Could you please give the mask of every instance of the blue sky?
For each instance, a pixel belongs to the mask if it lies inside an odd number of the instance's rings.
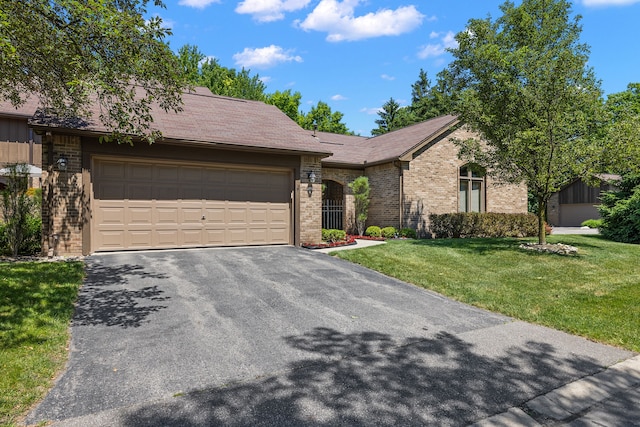
[[[375,126],[378,109],[392,96],[403,106],[411,102],[411,85],[417,80],[420,68],[424,68],[433,84],[437,74],[450,62],[451,56],[444,50],[455,42],[453,36],[464,29],[469,18],[499,17],[502,0],[203,0],[165,0],[166,9],[150,7],[149,14],[160,16],[173,33],[169,41],[175,52],[184,44],[196,45],[205,55],[217,58],[221,65],[238,69],[244,67],[259,75],[267,86],[267,92],[290,89],[303,94],[301,109],[305,112],[319,101],[327,102],[333,110],[344,113],[343,121],[349,129],[366,137]],[[594,68],[605,94],[623,91],[630,82],[640,82],[640,46],[638,32],[640,25],[640,0],[574,0],[573,13],[582,15],[583,32],[581,40],[591,46],[590,66]]]

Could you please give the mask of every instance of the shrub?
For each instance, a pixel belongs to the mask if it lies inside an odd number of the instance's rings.
[[[407,238],[415,239],[417,236],[417,235],[416,231],[410,228],[402,228],[399,232],[400,237]]]
[[[334,242],[341,241],[346,239],[346,232],[342,230],[334,229],[322,229],[322,240],[328,242]]]
[[[581,226],[591,228],[599,228],[602,224],[603,223],[602,219],[588,219],[590,220],[586,220],[581,223]]]
[[[640,244],[640,175],[623,177],[618,191],[606,192],[601,195],[601,204],[599,207],[599,211],[602,217],[602,223],[600,229],[601,235],[608,239],[620,242]]]
[[[364,227],[368,216],[368,210],[370,202],[369,196],[370,194],[370,188],[368,178],[365,176],[360,176],[352,182],[348,184],[349,188],[352,190],[354,198],[354,203],[356,226],[359,234],[362,235],[364,231]]]
[[[366,236],[375,237],[381,237],[382,235],[381,228],[377,226],[370,226],[366,228],[365,234]]]
[[[437,238],[482,237],[525,237],[537,235],[537,217],[532,214],[479,213],[452,213],[448,214],[433,214],[429,215],[430,223],[430,232]]]
[[[381,236],[385,238],[395,238],[397,233],[397,232],[396,228],[392,226],[388,226],[381,229]]]

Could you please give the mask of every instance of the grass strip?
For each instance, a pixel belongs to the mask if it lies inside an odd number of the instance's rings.
[[[67,360],[69,335],[69,323],[73,314],[76,297],[84,275],[83,262],[26,262],[4,263],[0,264],[0,373],[0,425],[6,426],[15,425],[31,406],[43,398]]]
[[[549,243],[563,243],[578,247],[578,256],[566,256],[522,250],[518,245],[531,239],[455,239],[390,241],[386,244],[362,249],[336,252],[336,256],[376,270],[384,274],[437,292],[457,300],[522,320],[547,326],[601,342],[640,352],[640,246],[613,242],[594,235],[552,235],[548,237]]]

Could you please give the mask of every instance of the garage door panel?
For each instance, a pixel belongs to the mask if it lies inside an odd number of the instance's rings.
[[[270,214],[269,222],[272,224],[280,224],[284,225],[289,223],[290,219],[288,218],[290,217],[289,210],[284,206],[282,207],[272,207],[269,212]]]
[[[176,227],[179,222],[179,211],[177,207],[156,207],[153,211],[154,218],[153,222],[159,226],[165,225],[166,226],[172,225]]]
[[[204,234],[203,245],[208,246],[223,246],[225,243],[225,239],[226,229],[216,229],[206,228]]]
[[[153,248],[153,233],[151,229],[137,229],[129,231],[126,235],[128,241],[127,243],[130,248],[144,249]]]
[[[178,232],[176,229],[171,229],[169,230],[156,230],[155,235],[155,240],[154,245],[157,247],[179,247]]]
[[[228,246],[262,244],[289,244],[291,237],[291,191],[293,180],[290,171],[237,169],[229,166],[207,166],[191,164],[168,164],[161,161],[119,161],[94,158],[93,189],[92,250],[105,250],[190,247],[197,246]]]
[[[127,208],[128,216],[125,223],[136,226],[143,225],[147,225],[151,226],[153,223],[153,211],[151,207],[132,207],[128,209]]]
[[[130,179],[142,181],[151,181],[153,178],[153,165],[144,163],[143,164],[135,163],[130,164],[127,172]]]
[[[128,190],[125,194],[127,199],[134,200],[149,200],[151,195],[153,191],[153,187],[149,184],[130,184],[127,186]]]

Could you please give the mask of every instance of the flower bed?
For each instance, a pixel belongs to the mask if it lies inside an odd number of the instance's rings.
[[[341,241],[333,242],[311,243],[303,243],[301,246],[308,249],[315,249],[330,248],[343,246],[354,245],[357,243],[354,236],[347,235],[346,239]]]

